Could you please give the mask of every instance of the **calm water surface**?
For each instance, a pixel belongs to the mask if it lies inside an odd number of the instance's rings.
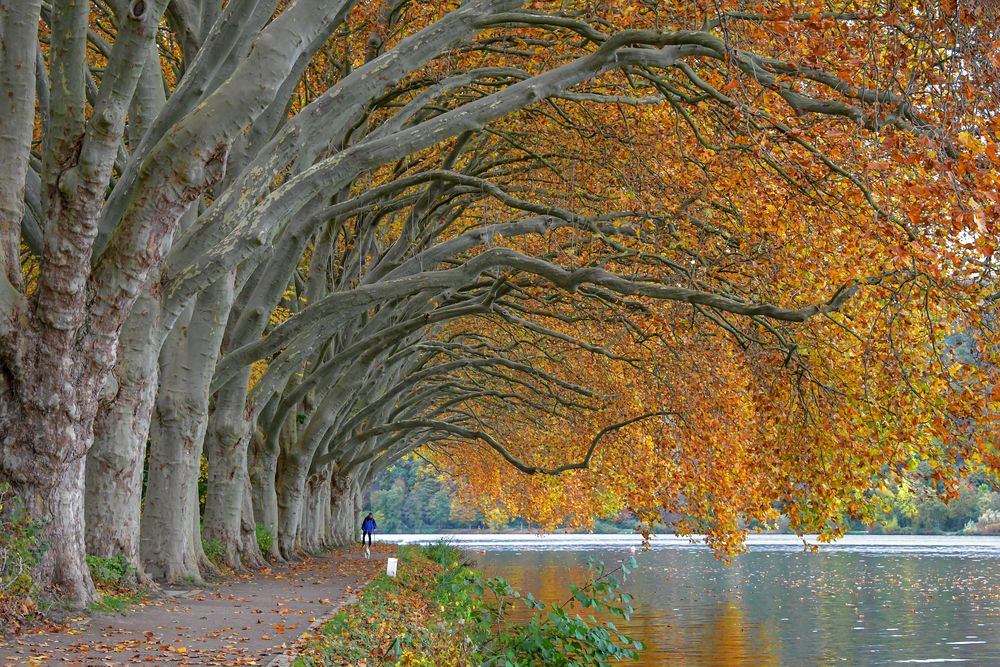
[[[629,623],[617,624],[648,646],[638,665],[713,666],[935,664],[1000,665],[1000,538],[853,537],[815,553],[803,553],[801,541],[792,538],[763,536],[751,540],[751,551],[726,568],[706,549],[678,539],[657,539],[653,551],[636,553],[639,566],[625,587],[635,598],[636,612]],[[568,582],[586,582],[588,559],[603,560],[609,567],[630,556],[637,539],[623,536],[538,537],[506,536],[446,536],[473,554],[480,568],[548,601],[565,600]],[[398,536],[397,541],[426,541],[428,536]]]

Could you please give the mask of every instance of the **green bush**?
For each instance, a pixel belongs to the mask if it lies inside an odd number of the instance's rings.
[[[454,568],[461,563],[463,556],[462,552],[457,548],[442,539],[435,543],[430,545],[422,546],[421,551],[425,557],[445,568]]]
[[[267,555],[271,548],[273,541],[273,537],[269,529],[263,523],[256,523],[256,538],[258,547],[263,554]]]
[[[484,578],[468,569],[465,580],[453,580],[449,586],[451,597],[441,606],[461,615],[460,622],[477,648],[474,656],[476,664],[484,666],[530,665],[540,667],[565,667],[581,665],[596,667],[607,667],[611,662],[636,660],[644,644],[623,634],[611,620],[599,620],[595,615],[616,616],[628,621],[632,613],[631,596],[619,589],[636,564],[632,557],[618,568],[609,572],[601,562],[590,562],[591,580],[584,586],[569,585],[569,599],[564,603],[543,603],[530,594],[522,594],[500,577]],[[527,622],[514,622],[507,616],[517,604],[532,610]],[[576,606],[589,610],[586,618],[572,611]]]
[[[225,548],[221,541],[217,539],[207,539],[203,541],[203,549],[206,556],[212,563],[218,567],[224,567]]]
[[[85,557],[92,577],[95,583],[100,586],[118,588],[133,581],[136,574],[135,570],[124,554],[120,553],[112,557],[104,557],[89,555]]]
[[[32,598],[36,592],[32,572],[44,553],[46,545],[41,536],[43,523],[32,519],[25,513],[23,504],[7,483],[0,483],[0,630],[9,625],[16,626],[24,616],[32,613],[34,606]]]
[[[40,560],[45,550],[46,546],[41,537],[42,522],[32,520],[26,513],[20,499],[15,496],[8,483],[0,483],[0,596],[21,596],[30,595],[32,586],[31,570]]]

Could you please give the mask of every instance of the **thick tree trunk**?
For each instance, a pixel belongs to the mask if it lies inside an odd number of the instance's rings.
[[[197,501],[197,484],[200,468],[204,418],[199,414],[208,404],[192,403],[187,383],[189,378],[181,364],[166,364],[163,360],[181,357],[187,339],[189,322],[179,322],[164,347],[161,357],[160,381],[150,433],[150,448],[147,492],[141,524],[141,557],[146,570],[153,578],[169,583],[202,583],[200,566],[203,559],[199,537],[200,520]]]
[[[41,562],[35,572],[36,583],[71,607],[85,607],[98,599],[85,562],[84,493],[85,458],[93,439],[93,425],[98,403],[97,390],[101,370],[81,358],[76,365],[53,355],[38,354],[15,369],[19,377],[11,382],[5,368],[0,371],[0,483],[7,482],[23,501],[28,516],[42,524],[40,538],[46,547]]]
[[[233,287],[225,281],[221,281],[197,299],[190,311],[188,324],[177,323],[160,355],[160,384],[150,436],[150,455],[148,487],[141,527],[141,556],[147,572],[155,578],[171,582],[186,580],[201,581],[199,565],[207,562],[201,547],[200,522],[197,499],[197,485],[208,414],[209,386],[219,350],[226,315],[217,308],[218,296]],[[180,497],[194,500],[178,507]]]
[[[352,478],[342,479],[334,478],[330,486],[330,522],[328,528],[330,546],[348,546],[357,540],[357,515],[360,510],[360,487]]]
[[[250,471],[252,486],[251,490],[254,515],[257,521],[263,524],[268,530],[272,538],[269,551],[264,555],[273,560],[282,560],[278,538],[278,503],[275,483],[277,471],[278,449],[274,448],[270,451],[263,451],[267,439],[255,434],[254,441],[254,454]]]
[[[249,477],[248,475],[244,477],[244,489],[242,495],[242,511],[240,541],[238,552],[241,563],[246,567],[255,568],[261,568],[266,567],[267,563],[259,547],[256,534],[256,519],[251,498],[251,490]]]
[[[253,426],[247,419],[246,402],[246,385],[249,373],[243,373],[217,392],[215,409],[210,417],[205,440],[205,451],[208,462],[208,483],[204,521],[204,537],[221,541],[224,548],[225,563],[235,569],[240,568],[241,534],[241,520],[243,513],[243,496],[248,476],[247,465],[247,452]]]
[[[27,516],[41,524],[40,538],[46,547],[42,559],[34,574],[35,580],[46,593],[60,598],[71,607],[85,607],[98,599],[87,568],[83,513],[83,497],[85,454],[93,438],[92,428],[97,399],[92,395],[73,407],[48,402],[38,386],[11,387],[0,370],[0,483],[8,483],[24,504]],[[71,386],[75,378],[67,371],[60,376],[64,383]]]
[[[187,582],[202,583],[200,566],[203,560],[199,537],[200,518],[198,514],[197,487],[201,449],[197,424],[198,418],[179,405],[176,397],[164,396],[158,398],[151,440],[147,494],[141,524],[141,558],[146,571],[154,578],[169,583]],[[161,393],[166,393],[161,384]]]
[[[105,557],[123,554],[136,570],[140,579],[145,579],[139,556],[139,538],[143,467],[153,405],[156,393],[158,365],[158,346],[155,342],[157,301],[147,293],[137,303],[123,330],[118,359],[109,381],[114,394],[106,408],[100,411],[95,422],[95,441],[88,455],[86,466],[86,532],[88,553]]]
[[[31,516],[46,522],[43,535],[46,545],[42,559],[34,574],[36,578],[48,591],[74,607],[84,607],[97,600],[97,593],[94,587],[84,558],[85,542],[83,513],[84,460],[80,458],[68,463],[52,484],[16,483],[12,485],[15,492],[24,502],[27,513]]]
[[[301,542],[306,550],[311,553],[317,553],[323,550],[325,529],[324,494],[328,499],[330,494],[329,483],[329,470],[323,470],[318,474],[311,477],[308,482],[308,492],[306,504],[303,514],[303,519],[300,529]]]
[[[208,474],[207,491],[203,531],[205,538],[219,541],[223,547],[223,557],[226,564],[235,569],[241,568],[240,554],[242,542],[242,520],[244,512],[243,501],[244,491],[247,480],[246,457],[241,454],[241,446],[223,447],[216,446],[209,448],[207,444],[220,445],[218,441],[209,439],[206,443],[206,454],[208,461]],[[213,466],[216,472],[213,476]]]
[[[305,498],[308,467],[308,462],[283,454],[279,459],[279,467],[276,484],[278,507],[278,539],[280,552],[285,559],[294,560],[298,558],[301,550],[298,538]]]

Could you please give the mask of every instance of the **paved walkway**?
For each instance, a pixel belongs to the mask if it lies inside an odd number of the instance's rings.
[[[359,546],[331,552],[322,557],[224,581],[219,585],[202,589],[165,591],[166,596],[120,615],[103,613],[70,622],[67,626],[44,628],[21,637],[0,641],[0,665],[75,665],[92,666],[137,664],[158,665],[267,665],[277,656],[291,652],[293,646],[311,624],[329,615],[353,596],[354,586],[384,568],[384,558],[391,545],[376,545],[370,561],[364,560]]]

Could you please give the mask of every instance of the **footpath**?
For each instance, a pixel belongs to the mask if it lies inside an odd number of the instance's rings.
[[[359,546],[330,551],[319,557],[223,580],[220,584],[197,589],[165,589],[153,599],[122,614],[99,613],[69,621],[66,625],[42,627],[20,637],[0,639],[0,664],[4,667],[30,665],[80,665],[88,667],[137,664],[156,665],[214,665],[225,666],[287,664],[280,656],[290,654],[296,641],[309,632],[310,626],[335,612],[357,592],[354,586],[361,586],[386,565],[378,551],[365,561]]]

